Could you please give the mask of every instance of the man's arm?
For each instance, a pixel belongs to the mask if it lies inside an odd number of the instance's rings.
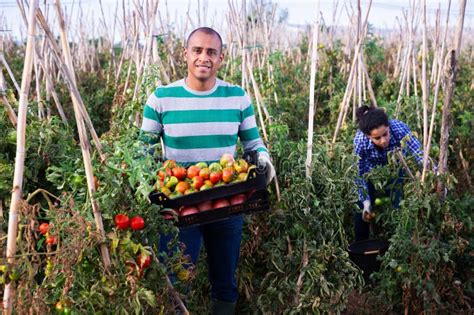
[[[152,145],[158,143],[163,130],[162,122],[161,117],[161,112],[159,104],[159,100],[155,94],[156,91],[150,95],[144,107],[143,118],[142,124],[140,130],[140,140]]]
[[[247,95],[248,101],[248,105],[242,109],[241,114],[241,123],[239,127],[238,135],[243,146],[245,152],[256,150],[258,153],[258,164],[266,167],[267,184],[271,182],[276,173],[273,165],[271,162],[270,157],[268,151],[263,142],[261,138],[257,127],[256,122],[255,116],[252,104],[251,105],[250,100]]]

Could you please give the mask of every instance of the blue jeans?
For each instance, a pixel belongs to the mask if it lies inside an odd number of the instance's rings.
[[[403,197],[403,183],[404,179],[403,172],[402,169],[399,173],[399,177],[391,182],[385,190],[383,197],[390,197],[391,203],[393,208],[398,209],[400,202]],[[370,226],[368,222],[363,221],[361,212],[356,212],[354,218],[355,241],[360,241],[365,240],[369,238]],[[368,182],[368,196],[369,194],[372,209],[374,208],[375,194],[375,189],[372,183]],[[363,203],[358,200],[357,204],[362,211],[363,209]]]
[[[207,255],[208,271],[208,275],[211,286],[211,298],[217,300],[233,303],[237,301],[238,296],[237,285],[235,274],[238,264],[242,234],[243,220],[243,216],[237,216],[221,221],[203,225],[180,228],[178,237],[180,242],[185,246],[184,251],[184,255],[189,255],[193,264],[196,265],[201,247],[201,243],[203,239]],[[160,234],[160,252],[169,252],[168,243],[171,239],[171,235],[166,235]],[[175,251],[176,247],[170,250]]]

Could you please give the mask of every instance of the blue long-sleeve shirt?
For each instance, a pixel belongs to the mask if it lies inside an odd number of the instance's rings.
[[[376,166],[382,166],[388,164],[387,153],[401,147],[401,140],[407,136],[406,147],[402,152],[405,156],[409,153],[414,156],[417,162],[421,165],[423,158],[423,153],[420,143],[415,136],[414,137],[406,124],[397,120],[389,120],[390,140],[389,145],[383,149],[378,148],[362,131],[358,130],[354,139],[354,152],[359,158],[358,164],[359,176],[356,180],[357,188],[358,186],[359,200],[362,202],[370,199],[368,193],[367,182],[361,177]]]

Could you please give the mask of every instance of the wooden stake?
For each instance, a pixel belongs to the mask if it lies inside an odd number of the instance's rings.
[[[447,174],[447,164],[450,126],[449,128],[451,117],[451,99],[454,93],[455,83],[457,71],[457,61],[460,53],[466,5],[467,0],[460,0],[459,9],[460,10],[456,34],[455,49],[450,51],[450,65],[443,107],[440,143],[440,151],[438,169],[439,174]],[[439,181],[437,187],[437,191],[440,196],[444,196],[445,191],[443,182]]]
[[[83,114],[81,108],[82,98],[71,90],[70,90],[79,137],[85,170],[89,196],[92,205],[96,228],[104,241],[106,238],[103,225],[101,212],[98,204],[94,196],[96,189],[93,178],[93,170],[90,153],[90,145],[87,137]],[[76,86],[76,83],[73,69],[72,59],[69,50],[69,41],[68,43],[65,27],[65,22],[61,7],[60,0],[55,0],[55,7],[60,29],[60,35],[65,63],[63,68],[67,69],[69,73],[71,82],[70,83],[71,86]],[[111,264],[107,245],[101,242],[100,246],[102,259],[105,269],[109,269]]]
[[[312,45],[311,62],[310,85],[309,103],[308,126],[307,151],[305,166],[306,172],[306,178],[310,179],[312,170],[311,166],[312,162],[312,154],[314,130],[314,119],[316,107],[315,104],[315,84],[317,68],[318,58],[319,25],[320,21],[320,0],[317,0],[316,11],[316,18],[314,22],[313,28]]]
[[[35,11],[38,4],[38,0],[31,0],[30,4],[28,20],[28,34],[25,55],[25,60],[23,69],[21,87],[19,95],[19,101],[16,154],[12,193],[10,204],[8,228],[8,232],[6,256],[9,265],[13,265],[15,261],[16,243],[18,224],[18,213],[22,198],[22,191],[24,168],[25,152],[26,117],[27,115],[28,97],[31,81],[36,30],[35,15]],[[12,311],[13,282],[9,282],[5,287],[3,299],[3,314],[10,315]]]

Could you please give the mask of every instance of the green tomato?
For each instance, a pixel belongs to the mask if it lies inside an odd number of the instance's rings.
[[[379,198],[376,198],[374,202],[376,206],[379,206],[383,204],[383,200]]]

